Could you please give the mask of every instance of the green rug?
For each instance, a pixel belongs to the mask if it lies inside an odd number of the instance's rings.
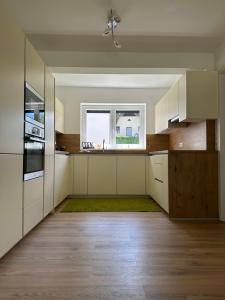
[[[148,198],[87,198],[82,198],[78,199],[69,199],[62,210],[62,212],[160,212],[161,210],[159,206],[152,200]]]

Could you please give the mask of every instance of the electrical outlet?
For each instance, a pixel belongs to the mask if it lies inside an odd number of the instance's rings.
[[[179,142],[179,148],[183,148],[183,142]]]

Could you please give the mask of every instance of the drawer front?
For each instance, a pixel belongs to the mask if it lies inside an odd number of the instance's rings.
[[[163,182],[169,181],[168,180],[168,155],[156,155],[151,157],[152,163],[152,167],[153,177]]]

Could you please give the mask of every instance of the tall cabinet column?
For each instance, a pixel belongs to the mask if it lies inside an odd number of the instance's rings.
[[[2,2],[0,5],[0,35],[1,39],[0,46],[0,103],[1,107],[0,112],[0,198],[0,258],[22,238],[22,211],[23,189],[23,129],[24,107],[24,47],[25,37],[22,31],[20,31],[13,19],[9,15]]]

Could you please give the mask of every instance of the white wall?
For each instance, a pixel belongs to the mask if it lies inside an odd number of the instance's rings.
[[[220,71],[224,71],[225,69],[225,42],[223,43],[222,43],[220,47],[216,49],[215,55],[215,59],[216,69]]]
[[[146,103],[146,129],[147,133],[154,133],[154,103],[160,99],[167,89],[127,89],[105,88],[85,88],[63,87],[56,87],[56,96],[64,103],[65,107],[65,133],[76,134],[80,133],[80,103],[84,102],[97,103],[114,103],[118,102],[123,103]]]

